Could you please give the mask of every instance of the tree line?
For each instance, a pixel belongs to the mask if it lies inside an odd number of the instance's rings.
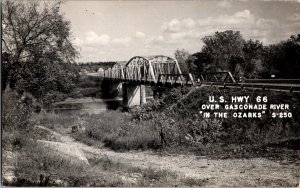
[[[265,45],[258,40],[245,40],[239,31],[228,30],[223,32],[217,32],[213,35],[202,38],[203,46],[201,51],[191,54],[184,49],[177,49],[175,52],[175,56],[180,65],[183,72],[190,72],[196,75],[207,72],[226,71],[230,71],[237,78],[257,79],[258,78],[271,78],[271,75],[276,78],[300,78],[300,34],[296,35],[292,35],[289,39],[282,41],[277,44]]]
[[[89,72],[97,72],[100,68],[104,70],[105,70],[112,67],[116,64],[118,63],[115,61],[109,61],[107,62],[85,62],[87,63],[81,62],[77,63],[78,68],[81,70],[85,70]]]

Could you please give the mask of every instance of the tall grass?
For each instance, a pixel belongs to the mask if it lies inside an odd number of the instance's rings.
[[[35,114],[32,116],[32,120],[36,121],[39,124],[51,129],[65,128],[66,129],[71,127],[76,124],[76,120],[77,122],[81,117],[78,112],[71,115],[66,115],[58,113],[50,112],[40,112],[42,113]]]
[[[115,111],[107,111],[109,112],[102,113],[98,115],[92,115],[87,117],[89,118],[84,118],[86,122],[86,128],[84,132],[80,132],[72,135],[77,139],[84,142],[88,144],[93,144],[94,142],[90,140],[101,142],[103,142],[106,146],[116,150],[144,149],[157,149],[159,146],[159,140],[158,133],[155,129],[155,126],[148,122],[141,122],[135,123],[131,121],[131,115],[127,113],[122,113]]]

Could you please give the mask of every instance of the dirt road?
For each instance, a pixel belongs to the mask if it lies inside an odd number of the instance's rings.
[[[108,158],[115,162],[134,167],[145,168],[165,169],[177,173],[181,177],[189,177],[199,179],[206,179],[207,185],[222,186],[284,186],[288,185],[293,186],[299,186],[300,178],[300,168],[299,164],[292,164],[286,161],[274,161],[262,158],[242,159],[209,159],[205,156],[185,155],[159,155],[156,153],[148,151],[142,152],[132,152],[120,153],[104,148],[99,149],[76,141],[68,135],[63,135],[41,126],[38,127],[52,133],[59,141],[56,142],[52,141],[40,140],[38,141],[65,156],[69,156],[74,159],[89,165],[87,157],[91,155]]]

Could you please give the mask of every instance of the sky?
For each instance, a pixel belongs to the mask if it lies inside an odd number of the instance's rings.
[[[71,22],[72,41],[75,47],[80,52],[80,56],[77,62],[106,61],[126,61],[134,56],[163,55],[174,57],[174,53],[176,49],[186,49],[190,54],[201,51],[203,45],[202,38],[206,36],[211,36],[217,31],[233,30],[241,32],[242,36],[246,39],[260,40],[264,45],[273,44],[288,39],[291,35],[300,34],[300,1],[275,1],[267,0],[263,1],[253,0],[249,1],[245,0],[219,1],[215,0],[209,1],[202,0],[166,1],[103,1],[87,1],[79,0],[73,1],[67,0],[63,5],[61,10],[64,14],[66,19]]]

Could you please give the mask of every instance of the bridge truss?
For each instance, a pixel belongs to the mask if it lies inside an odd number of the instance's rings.
[[[118,64],[113,67],[103,71],[99,72],[100,76],[106,79],[122,81],[138,82],[152,84],[166,83],[175,84],[193,84],[193,77],[188,74],[182,74],[182,73],[177,61],[174,59],[166,56],[160,55],[155,56],[136,56],[130,59],[125,66],[119,65]]]

